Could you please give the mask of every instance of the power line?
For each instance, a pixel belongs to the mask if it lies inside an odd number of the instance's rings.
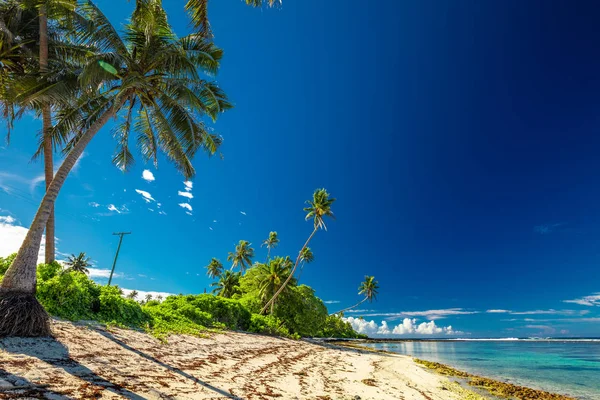
[[[119,242],[115,257],[112,268],[107,286],[110,286],[117,261],[122,242],[123,238],[124,235],[128,235],[132,233],[130,232],[119,232],[117,233],[113,233],[113,235],[117,235],[120,236]]]

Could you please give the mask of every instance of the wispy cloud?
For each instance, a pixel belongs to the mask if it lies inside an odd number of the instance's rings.
[[[142,196],[144,200],[148,203],[155,201],[155,200],[149,192],[137,189],[135,189],[136,192]]]
[[[240,211],[240,215],[241,214],[245,216],[247,215],[246,212],[242,211]]]
[[[466,310],[462,308],[451,308],[449,309],[428,310],[422,311],[407,311],[388,313],[372,313],[364,314],[365,317],[383,317],[387,320],[394,320],[402,318],[417,317],[423,317],[432,320],[436,320],[446,318],[451,316],[464,315],[478,314],[479,311]]]
[[[184,197],[188,198],[189,199],[193,199],[194,197],[192,193],[188,191],[178,191],[178,195]]]
[[[553,232],[558,228],[564,225],[564,223],[556,223],[552,224],[546,224],[538,225],[533,228],[534,232],[535,232],[542,235],[548,234]]]
[[[338,300],[326,300],[328,301],[323,301],[324,304],[337,304],[341,302]]]
[[[595,293],[591,295],[582,297],[582,298],[570,300],[565,300],[562,302],[577,304],[587,306],[600,306],[600,291],[599,293]]]
[[[190,213],[193,209],[192,206],[190,204],[186,203],[179,203],[178,205],[183,208],[188,210]]]
[[[91,202],[87,204],[92,207],[97,208],[101,205],[100,204],[96,202]]]
[[[522,311],[512,311],[508,314],[515,315],[559,315],[568,316],[585,315],[590,312],[587,310],[561,310],[550,309],[546,310],[542,310]]]
[[[89,267],[88,270],[88,276],[93,279],[94,278],[108,279],[110,276],[111,269],[107,269],[93,268]],[[123,274],[116,272],[113,274],[113,278],[119,278],[123,277]]]
[[[151,171],[146,169],[142,173],[142,179],[143,179],[148,182],[152,182],[155,181],[155,178],[152,172]]]
[[[491,310],[486,310],[486,313],[510,313],[510,310],[498,309],[489,309]]]
[[[193,182],[189,181],[184,181],[186,182],[183,182],[185,186],[185,190],[187,191],[191,191],[193,188]]]

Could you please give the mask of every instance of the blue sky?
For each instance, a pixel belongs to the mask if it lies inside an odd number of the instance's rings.
[[[446,2],[377,2],[376,7],[354,0],[340,4],[315,0],[287,1],[278,9],[253,10],[237,0],[212,1],[210,12],[217,43],[226,51],[217,80],[236,105],[213,126],[224,137],[223,159],[198,156],[192,191],[185,191],[184,179],[162,158],[157,169],[140,161],[130,174],[123,174],[109,163],[115,146],[108,127],[93,141],[60,195],[57,205],[58,250],[62,253],[88,252],[100,270],[110,268],[118,240],[111,232],[133,231],[124,241],[115,282],[125,288],[172,293],[199,293],[209,286],[204,267],[212,256],[224,260],[240,238],[254,243],[259,261],[267,255],[259,246],[270,230],[278,230],[281,241],[276,254],[295,254],[312,230],[301,209],[316,187],[326,187],[337,200],[328,232],[319,232],[311,245],[317,259],[303,272],[303,281],[312,286],[333,311],[361,300],[355,290],[365,274],[375,275],[382,285],[377,302],[365,303],[353,324],[364,332],[414,336],[418,334],[488,336],[598,336],[600,332],[600,134],[600,86],[597,20],[600,10],[593,2]],[[0,149],[0,216],[4,216],[4,248],[30,223],[43,193],[42,164],[29,162],[40,123],[30,118],[17,125],[10,146]],[[98,4],[117,26],[125,21],[131,3],[100,0]],[[172,24],[182,33],[189,29],[179,1],[166,0]],[[155,201],[146,202],[137,190],[149,193]],[[144,169],[150,170],[155,180],[143,180]],[[191,216],[179,204],[191,205]]]

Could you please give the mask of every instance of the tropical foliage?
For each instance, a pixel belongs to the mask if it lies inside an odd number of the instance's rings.
[[[78,272],[87,274],[89,272],[87,268],[91,265],[91,258],[87,257],[85,253],[83,251],[77,255],[73,254],[67,257],[65,264],[68,268],[69,271]]]
[[[234,295],[239,292],[239,282],[241,274],[237,272],[233,272],[228,270],[219,276],[219,280],[211,284],[214,288],[213,293],[220,297],[230,298]]]
[[[375,280],[374,276],[365,276],[365,280],[361,283],[358,289],[358,294],[365,296],[361,301],[350,307],[348,307],[333,314],[342,314],[346,311],[354,308],[366,301],[373,302],[371,301],[375,300],[378,293],[379,285]]]
[[[212,258],[210,263],[206,266],[207,271],[207,275],[211,278],[215,278],[221,275],[223,271],[223,266],[219,259],[213,258]]]
[[[280,241],[279,241],[277,232],[273,231],[269,232],[269,237],[262,242],[261,247],[265,246],[266,248],[267,246],[267,262],[269,262],[271,249],[275,247],[279,244]]]
[[[229,252],[227,259],[227,261],[232,262],[231,271],[235,268],[239,268],[242,273],[252,264],[252,259],[254,256],[254,250],[249,242],[244,240],[240,240],[236,246],[234,252]]]

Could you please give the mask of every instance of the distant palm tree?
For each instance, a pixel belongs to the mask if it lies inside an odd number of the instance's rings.
[[[300,269],[297,280],[300,280],[304,265],[307,264],[312,263],[314,260],[314,256],[310,248],[309,247],[305,247],[301,253],[300,256],[300,260],[301,264]]]
[[[73,254],[69,256],[65,262],[65,265],[68,266],[67,271],[78,272],[86,274],[89,272],[87,268],[91,265],[91,258],[87,257],[85,252],[82,252],[77,255]]]
[[[230,298],[239,291],[239,280],[241,275],[239,272],[225,271],[220,276],[219,281],[211,283],[211,286],[216,287],[213,289],[213,293],[220,297]]]
[[[163,297],[162,295],[158,295],[156,299],[157,301],[162,302],[163,298]]]
[[[223,266],[219,259],[213,258],[212,258],[210,263],[206,266],[208,276],[213,279],[221,275],[223,271]]]
[[[378,293],[379,286],[377,280],[376,282],[374,276],[365,276],[365,280],[360,284],[358,294],[365,296],[363,300],[352,306],[344,309],[332,314],[331,315],[344,313],[343,312],[354,308],[368,300],[370,302],[376,299],[376,296]]]
[[[289,257],[276,257],[265,264],[258,264],[258,268],[259,294],[263,302],[269,300],[281,286],[283,281],[284,281],[289,277],[292,266],[292,262]],[[272,314],[274,310],[274,306],[275,302],[271,302],[271,309],[270,313]],[[294,279],[290,281],[291,286],[296,284],[296,280]]]
[[[127,298],[134,300],[136,299],[139,293],[135,290],[131,291],[127,296]]]
[[[233,262],[230,271],[237,267],[239,267],[242,274],[252,263],[252,259],[254,256],[254,250],[249,242],[244,240],[240,240],[238,244],[236,245],[235,252],[229,252],[227,259],[227,261]]]
[[[264,240],[262,244],[261,243],[261,247],[266,246],[268,250],[266,262],[268,262],[270,258],[270,253],[271,249],[276,247],[280,241],[279,241],[277,232],[275,231],[270,231],[268,239]]]
[[[294,266],[290,275],[268,303],[262,309],[261,314],[264,314],[270,303],[275,301],[277,297],[285,287],[293,276],[300,261],[302,254],[307,247],[317,230],[322,229],[326,230],[326,225],[324,219],[326,217],[334,218],[334,215],[331,209],[332,204],[335,202],[336,198],[331,198],[325,188],[314,190],[312,202],[311,200],[307,201],[309,207],[304,208],[304,210],[307,214],[305,218],[306,220],[313,219],[314,228],[308,239],[299,252]]]
[[[152,296],[151,294],[147,294],[145,297],[145,299],[146,303],[152,300]]]

